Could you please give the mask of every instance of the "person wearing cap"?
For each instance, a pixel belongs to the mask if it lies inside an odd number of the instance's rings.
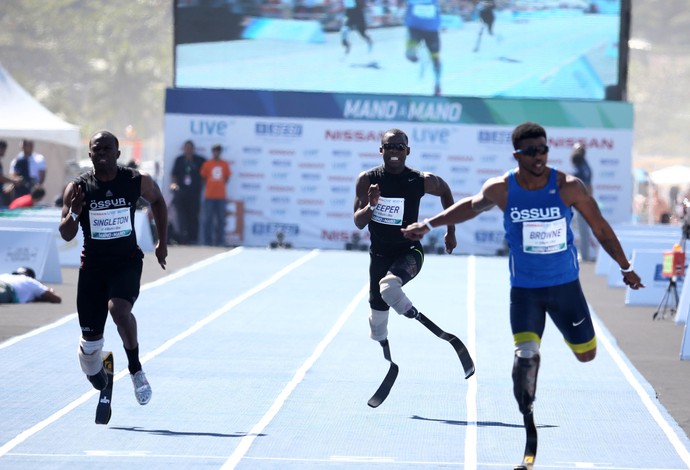
[[[33,269],[29,267],[20,267],[11,273],[4,274],[0,274],[0,303],[21,303],[38,302],[61,303],[62,299],[54,290],[35,279],[35,273]]]
[[[225,231],[226,203],[227,193],[226,186],[232,174],[229,163],[221,158],[222,147],[219,143],[212,146],[212,158],[208,160],[202,165],[200,173],[205,182],[204,201],[204,241],[206,245],[213,246],[225,246]]]

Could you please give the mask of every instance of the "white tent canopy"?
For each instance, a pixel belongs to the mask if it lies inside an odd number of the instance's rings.
[[[61,195],[67,182],[74,178],[74,171],[67,162],[76,161],[80,148],[80,132],[79,128],[61,119],[46,108],[21,87],[0,64],[0,139],[7,140],[8,148],[2,163],[4,172],[9,171],[10,162],[22,149],[21,143],[23,139],[33,140],[35,152],[45,155],[47,166],[45,185],[46,197],[41,204],[51,204],[56,196]]]
[[[63,120],[55,115],[36,100],[19,85],[0,64],[0,137],[10,138],[27,139],[54,143],[77,149],[80,143],[80,135],[79,128]]]
[[[649,175],[653,183],[660,186],[672,186],[676,185],[684,188],[690,185],[690,166],[680,165],[675,165],[667,167],[651,172]]]

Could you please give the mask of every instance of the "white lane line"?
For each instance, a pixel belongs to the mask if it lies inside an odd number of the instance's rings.
[[[468,384],[468,388],[466,396],[466,408],[467,420],[464,455],[464,468],[467,470],[477,470],[478,427],[477,394],[477,381],[476,374],[467,380]],[[471,356],[475,361],[476,368],[476,262],[476,256],[469,256],[467,268],[467,302],[466,306],[467,312],[467,333],[466,346]]]
[[[242,252],[244,247],[238,247],[233,250],[216,255],[175,272],[158,280],[146,284],[141,287],[142,292],[151,288],[160,286],[194,271],[198,270],[221,259],[233,256]],[[52,323],[18,336],[13,337],[0,344],[0,350],[6,348],[19,342],[47,331],[60,326],[76,318],[78,313],[72,313]]]
[[[181,333],[167,341],[157,348],[144,356],[141,360],[142,365],[181,341],[252,296],[276,282],[281,278],[303,264],[317,256],[320,250],[313,250],[284,268],[265,281],[229,302],[219,309]],[[0,448],[0,458],[6,454],[15,447],[85,402],[98,392],[95,390],[91,390],[45,419],[19,434]],[[129,374],[126,368],[114,376],[114,382]]]
[[[640,383],[632,371],[614,346],[611,340],[604,332],[597,318],[593,316],[598,341],[603,344],[605,348],[619,368],[628,382],[637,393],[650,414],[667,437],[669,441],[685,464],[690,470],[690,453],[672,427],[662,414],[657,404],[653,402],[649,394]]]
[[[221,468],[222,470],[233,469],[244,457],[258,435],[260,435],[280,410],[287,399],[303,379],[308,371],[320,357],[326,348],[338,334],[342,327],[357,307],[369,293],[369,286],[368,282],[353,299],[345,309],[331,329],[316,347],[312,354],[301,366],[296,372],[291,380],[280,393],[269,409],[265,414],[240,442],[233,453]]]

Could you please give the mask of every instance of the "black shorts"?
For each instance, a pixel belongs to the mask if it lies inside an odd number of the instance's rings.
[[[94,336],[103,334],[108,312],[108,306],[109,300],[115,298],[122,299],[133,305],[138,297],[140,290],[140,286],[143,263],[143,259],[128,259],[126,262],[97,267],[81,268],[79,272],[77,291],[77,309],[79,321],[83,336]]]
[[[354,8],[345,10],[346,20],[346,26],[363,34],[366,30],[366,22],[364,12],[361,8]]]
[[[541,288],[526,288],[512,287],[510,294],[510,321],[515,344],[527,341],[535,341],[540,342],[545,328],[546,314],[549,315],[570,348],[576,353],[583,353],[593,350],[596,346],[595,333],[590,312],[579,281],[579,280],[556,286]]]
[[[439,53],[440,49],[440,37],[438,31],[430,31],[413,28],[409,27],[408,30],[408,36],[409,40],[415,43],[419,43],[423,41],[431,54],[435,54]]]
[[[390,308],[381,297],[379,282],[389,271],[395,275],[401,278],[404,285],[416,276],[420,271],[422,267],[424,259],[424,255],[422,247],[419,242],[412,242],[399,249],[391,252],[377,253],[370,251],[370,265],[369,269],[370,285],[370,292],[369,303],[371,308],[377,310],[386,311]]]

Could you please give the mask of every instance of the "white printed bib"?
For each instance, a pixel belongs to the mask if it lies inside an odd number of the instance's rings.
[[[372,215],[372,220],[381,224],[401,226],[403,221],[404,205],[404,198],[392,198],[380,197]]]
[[[522,231],[523,237],[523,250],[525,253],[538,254],[550,254],[565,251],[567,247],[567,227],[565,219],[561,218],[553,221],[545,222],[524,222]]]
[[[129,208],[116,208],[118,209],[98,210],[89,210],[89,218],[91,233],[91,238],[95,240],[106,240],[125,237],[129,236],[132,232],[132,222]]]

